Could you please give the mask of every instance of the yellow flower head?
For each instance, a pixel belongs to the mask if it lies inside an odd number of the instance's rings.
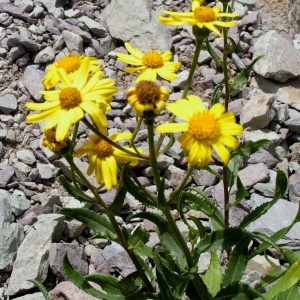
[[[204,27],[211,31],[216,33],[218,36],[222,36],[220,32],[216,26],[225,27],[231,27],[235,25],[237,21],[221,21],[217,19],[221,17],[226,17],[231,18],[240,16],[239,14],[231,13],[220,13],[220,6],[215,6],[211,8],[206,6],[202,6],[199,1],[192,1],[192,12],[176,12],[162,11],[160,12],[169,16],[165,17],[162,16],[158,17],[159,22],[166,25],[172,25],[174,26],[186,24],[186,23],[192,26],[196,26],[201,29]]]
[[[106,141],[94,134],[90,136],[89,141],[75,151],[75,156],[80,156],[86,154],[88,155],[89,163],[87,174],[90,175],[95,172],[96,179],[99,184],[105,184],[108,190],[111,190],[113,186],[117,185],[117,163],[125,164],[128,163],[132,166],[138,165],[138,159],[131,155],[116,148]],[[124,139],[131,139],[131,133],[124,133],[113,134],[110,138],[113,142],[117,142]],[[135,153],[131,148],[122,146],[134,154]],[[139,150],[140,154],[142,154],[142,150]],[[104,134],[103,130],[100,131]]]
[[[88,60],[89,64],[89,71],[96,72],[102,69],[102,62],[93,57],[87,57],[83,55],[75,54],[69,54],[59,59],[54,63],[48,67],[45,75],[42,82],[46,89],[50,89],[54,87],[58,83],[60,78],[58,72],[59,69],[64,69],[70,78],[73,80],[77,73],[81,65],[84,60]]]
[[[44,134],[42,144],[45,147],[49,148],[51,151],[56,152],[57,152],[66,147],[70,132],[68,132],[68,133],[62,141],[58,142],[55,137],[56,133],[56,128],[54,127],[44,131]]]
[[[230,158],[230,154],[227,148],[228,147],[234,150],[238,147],[238,139],[233,135],[240,135],[243,131],[243,127],[235,122],[235,118],[232,112],[225,112],[225,108],[220,103],[213,105],[208,111],[205,107],[202,101],[198,96],[191,95],[184,99],[180,99],[173,103],[167,105],[167,109],[177,116],[187,122],[184,123],[172,123],[160,125],[156,128],[158,133],[165,133],[184,132],[178,139],[182,148],[187,155],[187,162],[193,166],[204,166],[208,164],[212,156],[212,150],[213,148],[225,165],[227,164]]]
[[[102,72],[96,72],[90,75],[89,70],[89,58],[82,62],[77,74],[73,81],[68,76],[67,72],[63,69],[58,69],[59,79],[60,83],[55,90],[41,92],[44,96],[46,102],[42,103],[27,103],[26,107],[32,110],[41,110],[42,112],[27,116],[28,123],[35,123],[50,119],[44,128],[45,131],[57,125],[55,138],[59,142],[63,141],[71,126],[76,123],[84,117],[84,112],[88,113],[94,121],[100,124],[104,127],[108,124],[102,110],[106,111],[110,109],[108,102],[110,102],[113,94],[118,90],[114,86],[115,82],[110,79],[100,79],[102,76]]]
[[[161,110],[165,108],[165,101],[169,98],[169,94],[165,87],[159,85],[153,81],[148,81],[142,80],[144,81],[139,81],[136,85],[136,87],[132,87],[128,90],[126,95],[131,106],[136,112],[138,116],[143,116],[145,111],[151,111],[155,114],[159,114]]]
[[[124,72],[132,73],[137,71],[141,71],[135,82],[138,82],[142,80],[155,81],[158,75],[162,78],[171,81],[176,79],[178,75],[174,73],[180,68],[180,62],[170,62],[172,55],[171,51],[167,51],[162,54],[161,55],[161,51],[150,51],[143,53],[137,48],[133,48],[129,43],[125,43],[125,47],[130,54],[116,53],[117,58],[118,60],[136,67],[126,67]]]

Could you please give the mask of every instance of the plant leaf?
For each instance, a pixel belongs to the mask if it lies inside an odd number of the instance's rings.
[[[240,169],[241,157],[238,155],[234,155],[230,160],[226,168],[226,173],[228,185],[228,190],[230,193],[230,191],[234,184],[239,170]]]
[[[285,291],[280,293],[277,295],[275,300],[300,300],[300,296],[299,294],[298,287],[299,286],[295,285],[289,289]]]
[[[240,240],[235,246],[233,250],[226,268],[223,281],[223,287],[225,288],[228,286],[240,281],[245,270],[248,260],[248,246],[251,240],[252,239],[248,237]]]
[[[127,191],[124,185],[122,184],[121,188],[119,188],[115,196],[113,201],[110,206],[103,211],[104,212],[109,215],[114,215],[118,213],[121,209],[124,203]]]
[[[124,296],[118,295],[107,295],[99,291],[91,286],[85,278],[84,276],[83,276],[73,268],[68,259],[67,252],[64,256],[63,261],[63,267],[65,274],[70,281],[80,289],[86,293],[99,299],[112,300],[125,300]]]
[[[212,57],[213,59],[216,63],[218,67],[223,67],[223,64],[222,60],[219,56],[214,50],[211,46],[207,38],[206,40],[206,44],[207,50]]]
[[[220,289],[222,280],[222,274],[221,265],[218,257],[216,253],[214,251],[212,252],[211,253],[210,264],[208,269],[205,274],[206,275],[201,276],[206,286],[212,295],[213,297],[217,294]]]
[[[140,278],[140,275],[145,271],[141,270],[138,270],[131,273],[119,281],[119,286],[124,293],[125,295],[129,295],[138,292],[142,286],[142,282]]]
[[[227,207],[228,209],[238,204],[245,198],[250,195],[249,194],[248,191],[247,191],[241,181],[239,176],[237,176],[237,180],[236,181],[237,187],[236,198],[235,202],[231,203],[228,203]]]
[[[289,289],[298,283],[300,279],[300,259],[299,259],[291,266],[289,268],[282,277],[278,280],[276,284],[269,289],[265,295],[269,297],[274,297],[278,294]]]
[[[58,212],[61,214],[67,217],[69,217],[77,220],[83,223],[91,229],[96,233],[103,237],[110,239],[114,236],[115,236],[115,231],[112,225],[108,219],[100,214],[90,210],[83,208],[63,208]]]
[[[231,155],[233,156],[237,155],[245,157],[245,156],[249,156],[257,151],[264,145],[268,143],[270,143],[270,141],[266,139],[260,139],[262,140],[254,141],[256,142],[250,141],[241,142],[238,147],[237,150],[233,151]]]
[[[31,280],[27,280],[29,281],[36,285],[36,286],[40,291],[42,293],[44,298],[46,299],[44,300],[50,300],[50,298],[48,294],[48,292],[43,284],[39,281],[35,279],[29,279]]]

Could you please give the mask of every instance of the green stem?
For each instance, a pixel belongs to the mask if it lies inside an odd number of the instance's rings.
[[[198,60],[202,47],[203,41],[206,39],[203,37],[196,37],[196,46],[194,55],[188,78],[186,83],[185,88],[182,97],[184,100],[187,96],[188,91],[192,83],[193,76],[197,66]]]
[[[155,149],[154,136],[154,119],[145,119],[145,122],[147,126],[148,134],[148,142],[149,148],[150,162],[154,179],[154,181],[157,187],[159,187],[160,181],[160,173],[158,167],[156,153]]]
[[[135,254],[132,249],[130,249],[128,244],[122,233],[116,220],[114,215],[110,214],[111,213],[106,213],[106,214],[114,228],[115,231],[121,244],[131,259],[137,270],[142,270],[142,268]],[[65,156],[66,159],[70,165],[71,169],[75,171],[77,174],[91,191],[94,195],[98,201],[98,203],[104,210],[109,207],[107,205],[99,195],[96,190],[90,183],[80,170],[76,165],[73,160],[71,156]],[[148,291],[152,292],[156,292],[152,285],[145,273],[141,273],[141,278]]]
[[[176,223],[170,211],[169,205],[163,209],[162,210],[168,222],[172,229],[172,231],[175,235],[179,244],[185,255],[187,262],[189,270],[193,269],[194,265],[192,256],[184,239],[176,224]],[[200,279],[197,274],[192,280],[193,284],[196,289],[201,300],[206,300],[210,299],[210,298],[205,287]]]

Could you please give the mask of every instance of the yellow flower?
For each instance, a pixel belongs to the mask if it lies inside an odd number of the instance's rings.
[[[204,166],[208,164],[212,155],[212,147],[226,166],[230,158],[230,154],[227,148],[228,147],[234,150],[238,147],[238,139],[232,135],[238,135],[242,133],[243,129],[241,125],[235,123],[235,118],[232,112],[225,112],[225,108],[220,103],[213,105],[208,111],[205,107],[202,101],[198,96],[191,95],[184,99],[180,99],[173,103],[167,105],[167,109],[180,118],[186,121],[185,123],[172,123],[160,125],[155,129],[159,133],[164,133],[185,132],[178,138],[182,148],[187,155],[187,162],[193,166]]]
[[[156,114],[159,114],[161,110],[165,108],[165,100],[167,100],[169,96],[168,91],[164,87],[159,85],[153,81],[146,81],[142,80],[144,81],[139,81],[136,85],[136,87],[132,87],[128,90],[126,95],[131,106],[136,112],[138,116],[143,116],[144,111],[152,111]]]
[[[69,139],[69,131],[68,133],[62,141],[58,142],[55,138],[56,133],[56,129],[55,127],[45,130],[43,139],[42,144],[44,147],[48,147],[51,151],[56,152],[57,152],[66,147],[68,139]]]
[[[114,81],[110,79],[101,79],[102,73],[101,71],[89,75],[89,60],[84,60],[81,65],[73,82],[68,76],[67,72],[63,69],[58,69],[59,81],[62,82],[58,85],[56,90],[46,91],[41,92],[44,96],[46,102],[42,103],[27,103],[26,107],[32,110],[42,110],[42,112],[27,116],[27,121],[30,123],[40,122],[50,118],[50,120],[44,128],[44,131],[56,126],[56,139],[59,143],[65,138],[72,125],[76,123],[84,117],[84,112],[88,113],[94,121],[106,128],[107,121],[102,111],[106,111],[110,109],[108,102],[110,102],[113,94],[118,90],[114,86]]]
[[[138,159],[116,148],[106,141],[94,134],[90,136],[90,140],[82,146],[75,151],[75,156],[80,156],[86,154],[88,155],[89,163],[87,174],[90,175],[95,172],[96,179],[99,184],[105,184],[108,190],[111,190],[113,186],[117,185],[117,163],[125,164],[128,163],[132,166],[138,165]],[[124,139],[131,139],[131,133],[124,133],[113,134],[110,138],[113,142],[117,142]],[[131,148],[122,146],[133,154],[135,153]],[[101,129],[101,133],[105,134]],[[142,154],[141,150],[138,151]]]
[[[186,24],[187,23],[192,26],[196,26],[201,29],[204,27],[211,31],[216,33],[218,36],[222,36],[220,32],[216,26],[225,27],[231,27],[235,25],[237,21],[229,21],[227,22],[218,20],[218,18],[223,17],[227,17],[231,18],[239,16],[239,14],[231,13],[220,13],[220,6],[215,6],[212,8],[206,6],[202,6],[199,1],[192,1],[192,12],[177,12],[161,11],[161,13],[169,15],[167,18],[162,16],[158,17],[158,21],[166,25],[170,25],[174,26]]]
[[[157,77],[157,73],[161,78],[171,81],[176,79],[178,75],[174,73],[180,68],[180,62],[170,62],[172,55],[171,51],[167,51],[162,54],[161,55],[161,51],[150,51],[143,53],[137,48],[133,48],[129,43],[125,43],[125,47],[130,54],[116,53],[117,58],[118,60],[136,67],[126,67],[124,72],[132,73],[137,71],[141,71],[135,82],[138,82],[142,80],[155,81]]]
[[[59,69],[64,69],[70,78],[74,79],[83,61],[87,59],[89,62],[89,71],[96,72],[102,69],[102,62],[93,57],[88,57],[83,55],[75,54],[69,54],[59,59],[54,63],[47,68],[46,73],[44,77],[42,82],[46,89],[50,89],[54,87],[58,83],[60,78],[58,72]]]

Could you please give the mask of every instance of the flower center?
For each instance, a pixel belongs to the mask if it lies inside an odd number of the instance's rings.
[[[45,138],[49,143],[55,143],[57,142],[55,138],[56,133],[56,129],[57,128],[53,127],[49,129],[44,132]]]
[[[64,109],[70,109],[78,106],[81,102],[81,97],[80,93],[78,89],[73,87],[68,87],[66,88],[61,90],[59,97],[61,107]]]
[[[111,156],[113,153],[113,148],[110,144],[105,141],[101,139],[100,139],[94,143],[94,149],[97,154],[100,158],[103,158]]]
[[[196,139],[201,140],[213,140],[219,136],[220,134],[220,128],[218,123],[216,119],[208,112],[197,112],[190,118],[188,122],[189,126],[188,130]]]
[[[201,7],[197,7],[194,11],[194,15],[195,19],[199,21],[199,22],[203,22],[203,23],[207,22],[211,22],[216,20],[216,16],[214,10],[210,8],[205,6],[199,6]]]
[[[73,54],[69,54],[69,55],[57,61],[57,66],[62,68],[66,70],[67,73],[71,73],[79,69],[81,60],[80,59],[80,55]]]
[[[155,104],[160,98],[160,86],[154,82],[152,81],[145,81],[141,80],[143,81],[138,82],[136,86],[136,92],[139,103],[144,104],[142,105],[149,104]]]
[[[144,65],[150,68],[157,68],[163,66],[163,59],[160,53],[156,51],[151,51],[147,52],[143,55],[142,60],[143,65]]]

